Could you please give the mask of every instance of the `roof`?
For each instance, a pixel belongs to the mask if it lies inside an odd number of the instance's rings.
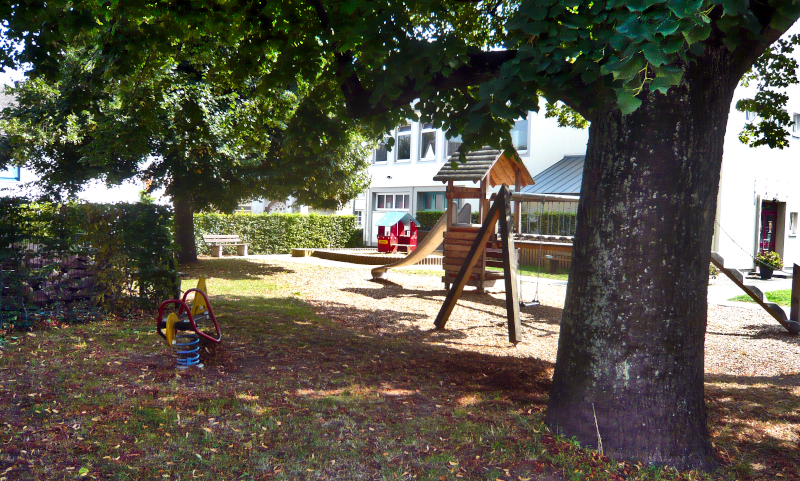
[[[405,224],[412,220],[419,228],[421,225],[412,215],[406,212],[390,211],[385,214],[377,221],[376,226],[382,226],[386,227],[394,225],[401,221]]]
[[[475,182],[483,180],[488,174],[491,186],[506,184],[513,187],[516,183],[517,170],[519,173],[521,186],[532,185],[534,181],[524,164],[516,161],[497,150],[486,147],[478,151],[466,154],[466,163],[461,162],[457,153],[453,154],[432,180],[445,182],[452,181],[471,181]],[[456,169],[451,165],[456,163]]]
[[[568,155],[540,173],[534,179],[536,184],[521,190],[524,193],[553,194],[580,194],[585,155]]]

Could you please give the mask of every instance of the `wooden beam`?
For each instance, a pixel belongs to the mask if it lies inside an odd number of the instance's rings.
[[[800,266],[794,263],[793,270],[792,285],[790,306],[790,320],[797,322],[800,322]]]
[[[521,209],[522,203],[519,201],[515,201],[514,206],[514,232],[518,234],[522,233],[521,228]],[[519,193],[521,189],[521,171],[519,167],[515,165],[515,193]]]
[[[469,279],[469,275],[476,266],[486,245],[489,237],[494,231],[500,212],[500,205],[503,204],[502,198],[500,203],[496,201],[490,209],[480,228],[471,248],[443,303],[435,321],[435,325],[437,329],[443,329],[452,312],[452,311],[466,284]],[[484,279],[479,279],[480,283]]]
[[[448,188],[447,193],[448,199],[472,198],[479,199],[481,195],[481,188],[455,186],[451,188]]]
[[[502,249],[502,261],[505,281],[506,301],[509,341],[515,344],[521,341],[521,326],[519,306],[519,295],[517,285],[517,264],[512,233],[510,228],[513,221],[510,196],[507,185],[503,184],[498,199],[494,202],[502,204],[499,218]]]
[[[458,208],[453,206],[452,198],[451,196],[454,189],[454,181],[449,181],[446,188],[446,199],[448,203],[448,210],[447,225],[447,232],[456,222],[456,217],[458,212]]]

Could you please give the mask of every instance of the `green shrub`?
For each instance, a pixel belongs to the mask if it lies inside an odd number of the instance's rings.
[[[441,217],[445,213],[442,211],[418,211],[414,216],[421,225],[418,229],[423,230],[430,231],[436,223]]]
[[[250,244],[248,253],[257,254],[283,254],[290,253],[292,248],[341,248],[351,246],[356,240],[355,216],[335,216],[312,214],[237,214],[232,215],[212,214],[196,214],[194,218],[195,224],[195,238],[198,254],[208,255],[210,251],[202,239],[203,234],[230,235],[239,235],[243,242]]]
[[[0,199],[0,288],[0,323],[8,327],[30,327],[41,319],[47,322],[74,322],[96,317],[99,307],[108,312],[128,312],[134,309],[153,309],[162,300],[172,297],[177,289],[177,273],[174,258],[171,210],[162,206],[139,204],[32,204],[22,199]]]

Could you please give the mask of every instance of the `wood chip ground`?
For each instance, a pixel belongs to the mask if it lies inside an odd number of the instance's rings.
[[[509,343],[505,315],[505,294],[500,290],[482,295],[468,288],[459,301],[444,331],[433,330],[433,322],[446,295],[441,279],[432,274],[406,273],[400,270],[390,272],[387,281],[372,281],[369,270],[283,263],[288,271],[281,281],[289,284],[324,317],[330,319],[346,328],[371,334],[402,335],[427,343],[499,356],[533,357],[555,363],[560,320],[567,286],[539,283],[537,293],[542,306],[527,308],[522,314],[522,342],[515,346]],[[706,373],[710,375],[751,376],[765,377],[800,374],[800,337],[790,335],[766,313],[758,309],[709,305],[706,343]],[[525,282],[522,288],[522,298],[529,301],[536,296],[537,284]]]

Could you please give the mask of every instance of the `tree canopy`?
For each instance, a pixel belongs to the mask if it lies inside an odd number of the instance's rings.
[[[539,107],[540,92],[551,104],[559,100],[591,122],[570,283],[562,321],[557,362],[547,419],[555,429],[591,445],[602,431],[606,453],[685,467],[714,466],[703,401],[703,343],[706,321],[707,270],[727,117],[735,87],[756,61],[800,16],[800,4],[791,0],[592,0],[399,1],[393,0],[187,1],[74,2],[55,0],[33,7],[27,2],[11,1],[0,6],[8,40],[24,46],[20,51],[7,45],[0,61],[4,66],[30,62],[34,75],[57,79],[68,46],[97,49],[93,73],[110,85],[122,85],[127,91],[171,63],[174,49],[191,45],[196,55],[211,55],[220,44],[229,54],[214,69],[235,86],[256,78],[257,89],[278,90],[300,78],[338,86],[326,92],[325,103],[346,106],[336,114],[339,119],[367,118],[372,137],[417,114],[462,137],[464,150],[487,145],[511,148],[510,127],[514,120]],[[786,131],[764,124],[763,132],[780,137]],[[756,67],[755,74],[772,70],[768,59]],[[762,94],[760,99],[781,100],[779,95]]]
[[[310,206],[335,209],[362,192],[367,184],[364,128],[344,121],[335,113],[339,104],[329,100],[331,86],[319,81],[313,85],[298,78],[281,89],[262,89],[252,77],[235,86],[215,70],[216,64],[224,59],[224,53],[179,51],[158,70],[149,72],[134,83],[110,82],[96,73],[98,48],[65,50],[58,74],[50,79],[40,75],[8,91],[16,97],[16,105],[6,110],[0,126],[5,134],[0,156],[9,159],[21,159],[42,177],[36,182],[42,196],[51,198],[77,193],[89,179],[101,178],[111,185],[133,177],[143,180],[151,191],[162,186],[177,206],[182,202],[192,211],[203,210],[233,211],[241,201],[253,198],[284,199],[291,196]],[[179,229],[190,230],[190,226],[178,222]],[[185,233],[188,250],[191,231]]]

